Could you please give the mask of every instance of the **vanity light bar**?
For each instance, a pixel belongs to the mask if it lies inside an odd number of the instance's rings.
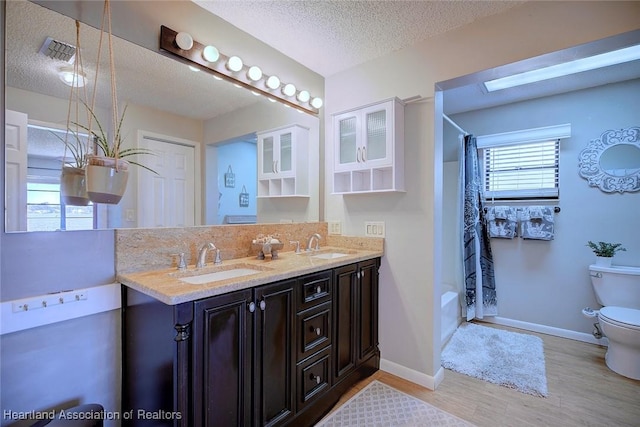
[[[303,112],[317,115],[323,104],[321,98],[313,97],[305,90],[297,90],[292,83],[283,84],[277,76],[263,74],[259,67],[254,66],[249,67],[242,63],[241,59],[236,56],[227,57],[211,46],[206,46],[192,39],[187,33],[177,32],[163,25],[161,26],[160,49],[180,58],[192,65],[197,64],[200,68],[208,71],[218,78],[226,80],[238,86],[248,89],[273,101],[277,101]],[[205,59],[217,59],[211,62]],[[232,64],[228,64],[231,59]]]

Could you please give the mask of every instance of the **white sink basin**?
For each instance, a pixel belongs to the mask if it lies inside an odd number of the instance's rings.
[[[333,259],[344,257],[350,255],[345,253],[331,252],[327,252],[329,253],[324,253],[316,255],[312,255],[313,258],[326,259],[328,260]]]
[[[183,276],[177,275],[178,280],[191,284],[202,284],[236,278],[257,274],[265,271],[265,269],[253,268],[253,266],[239,265],[236,267],[226,267],[208,272],[204,271],[200,273],[196,272],[187,276]]]

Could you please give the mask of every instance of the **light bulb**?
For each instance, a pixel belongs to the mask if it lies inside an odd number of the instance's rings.
[[[188,33],[184,32],[178,32],[175,39],[176,44],[180,49],[185,50],[190,50],[193,46],[193,40],[192,36]]]
[[[86,75],[81,72],[76,73],[76,70],[72,67],[64,67],[59,70],[59,77],[62,82],[69,86],[77,87],[81,87],[85,86],[86,82]]]
[[[296,86],[290,83],[288,84],[287,84],[283,87],[282,92],[285,95],[290,97],[291,96],[295,95],[296,91]]]
[[[259,81],[262,77],[263,74],[261,69],[257,66],[253,66],[251,67],[250,67],[247,73],[247,76],[250,80],[255,81]]]
[[[266,80],[266,86],[270,89],[274,90],[278,88],[280,85],[280,80],[277,76],[273,75]]]
[[[323,105],[323,101],[321,98],[317,97],[311,100],[311,106],[317,109],[320,109]]]
[[[213,46],[209,45],[204,48],[202,53],[203,59],[207,61],[212,63],[217,61],[219,58],[219,52],[217,48]]]
[[[303,90],[299,92],[297,96],[298,101],[305,103],[309,101],[310,97],[309,91]]]
[[[226,65],[229,70],[235,72],[237,72],[241,70],[243,66],[243,63],[241,59],[237,56],[233,56],[228,59],[228,60]]]

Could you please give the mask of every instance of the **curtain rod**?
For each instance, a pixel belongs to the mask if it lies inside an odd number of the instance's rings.
[[[467,135],[469,135],[470,134],[463,129],[450,118],[445,114],[442,114],[443,118],[449,122],[452,125],[466,136]]]

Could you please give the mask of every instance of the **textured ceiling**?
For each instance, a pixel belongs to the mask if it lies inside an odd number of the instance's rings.
[[[217,15],[321,75],[326,77],[383,55],[406,47],[487,16],[499,13],[525,2],[519,1],[354,1],[336,0],[216,1],[193,0],[196,4]]]

